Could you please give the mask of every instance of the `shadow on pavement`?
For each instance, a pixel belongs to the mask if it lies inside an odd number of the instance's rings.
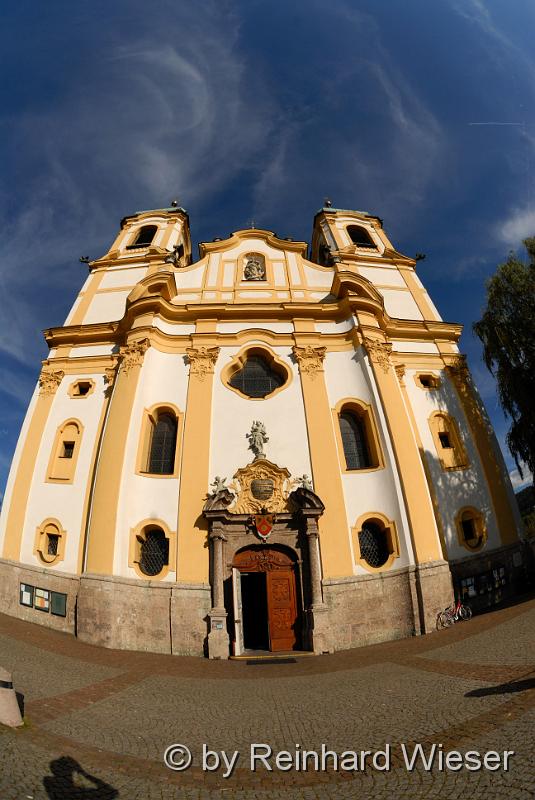
[[[63,756],[50,762],[50,768],[52,775],[43,777],[43,784],[48,796],[49,800],[113,800],[119,796],[118,790],[96,777],[89,774],[71,757]]]
[[[490,687],[480,688],[472,690],[466,693],[464,697],[481,697],[490,695],[514,693],[526,691],[535,687],[535,678],[530,678],[521,681],[509,682]]]

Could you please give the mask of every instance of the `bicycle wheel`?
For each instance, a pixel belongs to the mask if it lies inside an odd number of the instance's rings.
[[[471,608],[467,605],[461,605],[459,611],[459,612],[461,619],[466,621],[471,619],[472,617],[472,612]]]
[[[449,615],[447,611],[443,611],[438,614],[437,619],[437,629],[445,628],[449,627],[452,623],[452,619],[450,615]]]

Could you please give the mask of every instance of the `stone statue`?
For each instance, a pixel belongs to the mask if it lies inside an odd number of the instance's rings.
[[[266,270],[264,256],[257,254],[251,254],[246,256],[247,260],[244,270],[244,280],[249,281],[266,280]]]
[[[172,264],[177,268],[181,265],[181,261],[183,253],[183,248],[181,245],[177,245],[169,255],[165,258],[164,263]]]
[[[214,480],[210,485],[213,489],[212,494],[216,494],[226,488],[225,484],[227,479],[226,478],[221,478],[220,476],[216,476]]]
[[[313,491],[313,487],[311,481],[311,480],[308,475],[304,474],[301,477],[297,478],[297,480],[302,488],[312,491]]]
[[[255,460],[262,458],[266,458],[264,451],[264,444],[268,442],[269,440],[264,424],[260,421],[254,421],[252,425],[250,433],[246,434],[246,435],[249,440],[249,447],[253,452],[255,456]]]

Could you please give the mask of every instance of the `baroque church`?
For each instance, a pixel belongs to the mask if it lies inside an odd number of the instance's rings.
[[[519,588],[524,569],[518,510],[503,459],[458,343],[462,326],[443,321],[416,273],[416,261],[396,251],[377,215],[325,206],[314,217],[311,246],[254,227],[199,245],[199,259],[193,258],[187,212],[176,206],[128,215],[108,253],[88,264],[89,274],[64,325],[44,331],[49,349],[20,434],[5,495],[0,526],[0,612],[75,634],[86,642],[108,647],[224,658],[267,652],[299,651],[320,654],[434,630],[437,613],[457,595],[479,610],[504,600]]]

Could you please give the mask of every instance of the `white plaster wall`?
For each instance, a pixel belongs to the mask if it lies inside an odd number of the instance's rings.
[[[203,286],[203,281],[206,268],[206,262],[202,261],[200,266],[192,266],[175,273],[176,286],[178,291],[186,289],[199,289]]]
[[[101,345],[91,345],[75,347],[71,350],[69,358],[73,358],[104,355],[108,355],[117,351],[117,347],[112,344],[103,344]]]
[[[234,287],[236,265],[234,261],[229,263],[225,262],[224,264],[223,279],[223,286],[228,287]]]
[[[100,284],[99,289],[104,289],[130,286],[132,287],[144,278],[147,273],[147,267],[136,267],[125,269],[111,269],[107,270]]]
[[[414,380],[417,370],[407,370],[405,380],[407,391],[423,446],[437,498],[444,529],[449,557],[455,559],[469,556],[469,551],[458,544],[455,522],[456,513],[464,506],[474,506],[484,513],[488,532],[487,549],[501,546],[490,495],[484,473],[478,453],[472,438],[469,426],[455,390],[444,371],[440,372],[441,387],[436,390],[428,391],[418,388]],[[446,411],[455,418],[470,464],[469,469],[448,471],[442,470],[428,421],[432,413],[441,410]]]
[[[9,513],[13,489],[22,453],[33,414],[39,393],[39,384],[35,388],[23,422],[13,457],[3,498],[2,507],[0,514],[0,555],[3,551],[3,548],[8,515]]]
[[[144,410],[156,404],[171,403],[184,413],[186,406],[188,371],[183,355],[163,353],[151,347],[146,351],[134,401],[129,431],[126,444],[118,506],[114,559],[114,574],[127,577],[138,578],[136,572],[128,566],[128,554],[131,529],[144,520],[151,518],[162,520],[172,532],[177,530],[180,478],[136,475],[137,458]],[[165,580],[175,580],[175,572],[171,569]]]
[[[366,278],[375,285],[398,287],[405,289],[407,288],[403,277],[397,270],[375,267],[367,267],[359,265],[358,270],[359,274]]]
[[[269,438],[265,451],[267,458],[281,467],[286,467],[295,478],[305,474],[311,475],[311,468],[302,392],[297,367],[290,358],[292,348],[286,347],[270,348],[288,367],[292,375],[291,383],[271,398],[263,400],[254,400],[243,398],[227,387],[221,380],[221,371],[232,359],[240,349],[239,347],[222,347],[215,369],[212,412],[212,429],[210,463],[210,482],[218,475],[231,479],[238,468],[245,466],[255,458],[248,446],[246,435],[250,430],[254,420],[260,420],[265,424]],[[258,342],[250,342],[251,347]]]
[[[432,342],[402,341],[392,341],[392,350],[395,352],[418,353],[431,353],[436,354],[440,352],[437,345]]]
[[[351,528],[362,514],[370,512],[380,512],[395,521],[400,541],[400,556],[394,563],[392,568],[399,568],[414,562],[408,524],[398,475],[385,418],[380,403],[372,372],[361,348],[356,353],[352,351],[328,352],[324,362],[325,377],[330,406],[333,410],[342,399],[359,399],[372,406],[379,433],[381,446],[385,462],[385,468],[368,472],[355,471],[342,473],[342,479],[347,516],[348,536]],[[355,574],[369,574],[362,566],[354,565]],[[339,455],[339,464],[345,465],[343,450]],[[330,425],[334,424],[331,416]]]
[[[332,284],[334,275],[333,271],[325,268],[315,267],[308,263],[303,263],[303,267],[305,278],[305,283],[311,287],[322,287],[329,290]]]
[[[54,569],[64,572],[77,573],[78,557],[83,535],[82,526],[83,509],[87,487],[91,479],[90,466],[103,403],[105,386],[103,376],[91,375],[96,384],[94,392],[81,399],[71,399],[67,393],[68,388],[76,379],[88,377],[86,373],[66,375],[56,392],[42,438],[35,464],[27,505],[21,550],[21,561],[30,564],[42,564],[33,553],[37,528],[47,516],[57,518],[66,532],[65,557]],[[83,430],[73,484],[46,483],[46,474],[58,427],[69,418],[75,418],[83,424]]]
[[[326,334],[337,334],[346,332],[352,329],[355,325],[353,317],[348,318],[348,319],[337,322],[315,322],[315,331]]]
[[[298,267],[296,254],[292,252],[287,252],[287,258],[289,267],[291,282],[294,285],[301,285],[301,280]]]
[[[123,317],[126,305],[126,300],[131,290],[125,291],[108,292],[101,294],[96,294],[89,307],[84,319],[84,324],[88,324],[100,322],[117,321]]]
[[[206,284],[207,287],[214,287],[217,285],[218,271],[219,265],[221,258],[221,253],[212,253],[209,257]]]
[[[386,311],[391,316],[396,318],[418,320],[422,320],[423,317],[414,299],[409,291],[403,291],[392,289],[381,289],[380,291],[384,298]]]

